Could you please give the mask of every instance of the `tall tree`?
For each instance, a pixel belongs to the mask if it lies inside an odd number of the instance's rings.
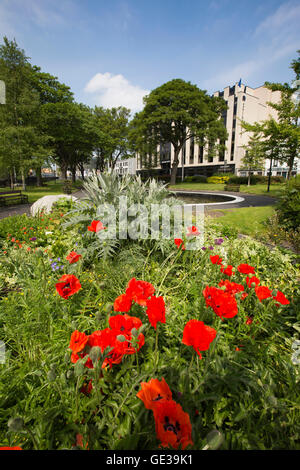
[[[265,152],[260,133],[255,131],[250,138],[247,145],[244,146],[245,150],[246,150],[245,155],[242,160],[242,169],[248,170],[248,187],[251,183],[251,171],[261,169],[263,169],[266,156]]]
[[[48,103],[57,103],[64,102],[71,103],[74,101],[73,94],[68,86],[58,81],[57,77],[53,76],[48,73],[42,72],[40,67],[34,65],[30,69],[30,82],[33,89],[37,91],[39,95],[40,105],[42,106]],[[37,165],[35,168],[37,179],[37,185],[40,186],[42,185],[42,178],[41,165]],[[39,125],[41,122],[39,120]]]
[[[135,141],[135,150],[144,152],[145,143],[153,149],[160,144],[172,143],[174,150],[174,158],[171,171],[171,184],[175,184],[177,171],[179,163],[179,153],[186,141],[192,138],[203,145],[207,142],[212,153],[219,140],[226,140],[227,132],[221,119],[221,113],[227,106],[224,100],[218,97],[209,97],[205,91],[201,90],[195,85],[180,79],[174,79],[153,90],[149,95],[144,98],[144,109],[135,115],[131,125],[131,141]]]
[[[296,92],[300,85],[293,81],[292,85],[285,83],[283,84],[266,82],[265,86],[273,91],[281,91],[281,99],[279,103],[267,103],[278,112],[278,121],[277,134],[279,141],[278,143],[281,147],[281,155],[279,159],[282,162],[286,163],[288,167],[288,179],[290,179],[295,160],[299,156],[300,148],[300,127],[298,123],[300,116],[300,103],[293,100],[294,93]],[[300,58],[293,60],[290,67],[294,70],[296,77],[296,81],[298,81],[300,76]],[[300,49],[297,53],[300,54]]]
[[[30,64],[26,56],[24,51],[19,48],[15,40],[11,41],[4,37],[4,44],[0,46],[0,78],[5,81],[6,87],[6,104],[0,107],[0,157],[2,162],[2,166],[6,167],[10,175],[11,187],[13,187],[16,173],[20,172],[22,179],[24,190],[25,188],[25,178],[29,168],[44,160],[46,156],[45,148],[48,142],[47,136],[39,130],[38,126],[39,118],[39,94],[31,87],[30,78]]]
[[[57,103],[48,103],[43,106],[42,111],[42,125],[46,133],[52,137],[53,141],[52,145],[54,150],[52,156],[54,160],[59,166],[61,170],[63,178],[67,180],[67,170],[70,169],[72,173],[72,179],[75,180],[76,167],[90,156],[95,145],[96,137],[92,121],[92,115],[89,109],[85,106],[80,104],[69,102],[59,102]]]
[[[116,108],[106,109],[105,108],[96,106],[93,113],[95,128],[98,136],[97,145],[95,148],[99,167],[104,169],[106,161],[112,170],[114,169],[118,159],[123,159],[131,156],[129,142],[128,138],[130,109],[120,106]]]

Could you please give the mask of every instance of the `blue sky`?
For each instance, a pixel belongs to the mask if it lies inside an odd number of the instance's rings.
[[[135,111],[141,109],[143,96],[156,87],[174,78],[182,78],[211,93],[239,81],[251,87],[261,86],[265,81],[290,82],[294,77],[289,65],[297,56],[296,50],[300,49],[300,1],[263,0],[117,0],[0,0],[0,32],[1,42],[4,35],[11,39],[15,38],[18,44],[31,59],[31,63],[40,66],[42,70],[58,77],[60,81],[71,87],[77,101],[93,106],[97,104],[107,107],[123,105]]]

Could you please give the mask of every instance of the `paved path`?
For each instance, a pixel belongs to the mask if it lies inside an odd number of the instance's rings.
[[[272,205],[276,204],[277,200],[273,197],[261,195],[255,195],[237,192],[225,192],[223,194],[236,196],[244,198],[244,201],[236,203],[225,203],[221,205],[210,205],[205,207],[205,213],[212,211],[214,212],[210,215],[220,216],[225,214],[217,211],[221,209],[231,209],[243,207],[256,207]],[[19,205],[2,208],[0,208],[0,219],[2,219],[11,216],[25,214],[30,215],[30,204],[23,204]],[[71,194],[79,199],[84,197],[84,193],[83,189],[78,191]],[[213,193],[213,191],[207,191],[201,190],[201,193]],[[185,190],[190,193],[197,191],[195,190]],[[186,192],[184,190],[180,190],[180,192]]]

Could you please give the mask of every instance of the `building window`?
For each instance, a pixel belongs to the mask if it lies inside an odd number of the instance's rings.
[[[219,162],[220,162],[224,161],[225,153],[225,149],[223,148],[224,149],[220,149],[219,152]],[[220,144],[220,145],[225,146],[225,141],[221,141]]]
[[[200,148],[199,146],[199,148],[198,162],[201,164],[203,163],[203,157],[204,149],[202,145]]]
[[[235,97],[234,99],[234,103],[233,114],[235,117],[237,113],[237,97]]]
[[[186,142],[185,141],[182,148],[182,152],[183,162],[185,165],[186,161]]]
[[[233,161],[234,159],[234,142],[233,140],[231,147],[231,151],[230,160]]]
[[[192,164],[194,163],[194,137],[192,137],[190,141],[190,158],[189,163]]]

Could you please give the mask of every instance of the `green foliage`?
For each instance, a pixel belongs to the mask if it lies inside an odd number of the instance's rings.
[[[300,332],[298,269],[292,256],[248,238],[239,240],[233,232],[206,221],[204,243],[206,250],[187,251],[177,250],[172,240],[167,240],[166,252],[162,253],[138,241],[122,245],[110,259],[86,258],[83,249],[85,242],[80,225],[64,226],[70,215],[62,215],[59,207],[50,214],[39,217],[12,217],[0,221],[0,339],[6,346],[5,364],[0,364],[0,446],[20,445],[23,449],[51,450],[74,449],[106,450],[157,450],[160,443],[156,438],[152,411],[146,409],[136,394],[141,389],[141,382],[164,377],[172,392],[172,396],[191,417],[193,449],[250,450],[299,450],[299,366],[292,362],[293,346]],[[158,323],[156,332],[149,322],[144,307],[134,303],[129,314],[141,318],[145,343],[137,354],[127,355],[111,368],[102,368],[102,363],[108,352],[91,349],[89,354],[95,368],[84,367],[85,357],[72,364],[69,346],[71,334],[76,330],[88,334],[108,327],[108,318],[118,313],[114,311],[114,300],[125,291],[128,281],[133,277],[151,282],[156,290],[155,295],[163,296],[166,306],[166,324]],[[243,285],[248,296],[244,299],[237,295],[238,313],[234,318],[221,320],[206,304],[202,292],[206,286],[217,286],[226,276],[209,260],[212,253],[221,256],[224,265],[233,265],[235,273],[232,280]],[[121,194],[129,194],[132,201],[141,198],[151,200],[163,198],[164,189],[151,181],[143,188],[138,180],[131,185],[125,180],[118,180],[105,176],[87,183],[90,205],[85,205],[86,215],[94,215],[95,205],[105,201],[117,201]],[[209,349],[192,361],[193,349],[182,343],[182,334],[186,321],[197,318],[217,330],[217,336]],[[259,301],[253,288],[248,288],[244,276],[235,269],[241,262],[250,264],[263,285],[282,292],[290,301],[290,305],[276,306],[272,298]],[[62,274],[73,274],[80,280],[81,289],[68,299],[61,298],[54,287]],[[73,248],[84,256],[76,263],[70,265],[65,258]],[[28,229],[38,237],[32,242],[26,238]],[[22,247],[11,240],[17,237]],[[77,215],[84,218],[83,207]],[[86,392],[91,380],[92,390]],[[251,315],[253,323],[246,322]]]
[[[153,90],[144,100],[145,107],[141,112],[137,113],[131,123],[130,139],[134,150],[141,155],[154,155],[158,145],[170,143],[174,146],[174,159],[172,164],[171,183],[175,185],[180,151],[187,140],[194,139],[202,145],[208,142],[211,155],[215,153],[218,148],[217,141],[226,139],[227,133],[223,123],[219,118],[226,105],[225,101],[217,97],[209,97],[205,91],[201,90],[195,85],[180,79],[174,79]]]
[[[78,226],[82,231],[84,248],[86,257],[92,258],[95,256],[107,258],[112,256],[122,248],[135,243],[141,243],[149,248],[165,252],[169,245],[163,237],[159,229],[162,224],[162,219],[164,214],[168,215],[170,208],[171,216],[171,231],[174,218],[174,212],[184,203],[171,196],[165,185],[153,179],[142,182],[140,176],[132,177],[126,174],[122,179],[115,172],[101,175],[95,174],[84,182],[83,186],[87,196],[77,203],[74,209],[69,212],[65,227],[73,227]],[[96,233],[86,232],[86,228],[93,220],[99,220],[108,228]],[[158,232],[157,239],[150,239],[151,224],[150,215],[155,216],[155,207],[157,207]],[[124,215],[119,207],[128,208],[128,226],[123,226]],[[116,236],[122,230],[126,230],[120,239]]]
[[[219,176],[215,175],[207,178],[207,183],[220,184],[228,182],[230,177],[227,175],[223,176]]]
[[[300,228],[300,175],[293,178],[287,183],[286,188],[282,196],[281,196],[279,204],[277,208],[278,219],[280,224],[288,230],[296,230]]]

